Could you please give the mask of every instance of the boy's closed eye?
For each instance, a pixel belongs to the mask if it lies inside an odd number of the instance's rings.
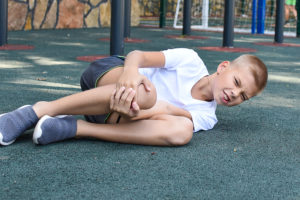
[[[234,81],[236,86],[239,86],[240,85],[236,77],[234,77]]]
[[[240,87],[241,86],[241,82],[240,79],[239,79],[235,77],[234,76],[234,81],[236,86]],[[245,101],[249,99],[245,93],[242,93],[241,96],[242,100]]]

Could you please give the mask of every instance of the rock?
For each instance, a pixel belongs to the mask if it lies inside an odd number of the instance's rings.
[[[36,5],[34,15],[33,28],[35,29],[39,29],[46,13],[48,2],[49,1],[41,0],[36,0]]]
[[[111,6],[110,1],[107,1],[107,3],[104,3],[100,5],[100,14],[99,12],[100,16],[100,20],[101,26],[107,27],[105,26],[110,26],[111,20]]]
[[[57,18],[57,0],[54,0],[48,12],[45,20],[42,26],[43,29],[48,29],[55,28],[55,26]]]
[[[24,27],[28,10],[27,9],[27,5],[24,3],[19,3],[12,1],[8,1],[8,30],[22,30],[23,26]]]
[[[87,5],[85,6],[89,8],[87,9],[86,10],[87,13],[91,8],[92,10],[90,11],[88,15],[85,19],[86,28],[87,27],[99,27],[99,8],[97,7],[92,9],[91,7]]]
[[[60,10],[58,22],[56,28],[82,28],[83,26],[83,22],[84,6],[86,6],[82,3],[76,0],[61,0],[59,4],[59,12]]]

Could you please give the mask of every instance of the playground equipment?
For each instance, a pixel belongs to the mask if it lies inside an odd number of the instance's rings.
[[[234,13],[235,11],[234,20],[234,32],[241,32],[257,34],[275,34],[275,29],[276,13],[275,11],[277,6],[276,1],[278,0],[235,0]],[[225,0],[192,0],[191,19],[191,28],[196,30],[200,30],[223,31],[223,24],[225,9]],[[178,0],[174,19],[173,28],[182,28],[183,24],[184,8],[184,4],[185,0]],[[284,35],[289,36],[296,36],[296,24],[294,23],[290,26],[286,26],[284,29]]]
[[[224,0],[183,0],[178,0],[177,8],[174,23],[174,27],[182,27],[175,24],[180,21],[180,9],[183,5],[183,20],[181,20],[183,24],[182,34],[188,36],[191,34],[191,28],[197,28],[208,30],[219,30],[223,31],[223,47],[233,47],[233,41],[234,31],[243,30],[243,32],[252,30],[252,33],[266,33],[265,28],[265,19],[266,13],[271,16],[275,15],[274,9],[276,6],[276,15],[275,34],[274,41],[277,43],[283,43],[283,19],[284,0],[276,0],[276,5],[274,6],[274,0]],[[124,55],[124,38],[130,38],[130,20],[131,0],[112,0],[111,7],[112,10],[111,15],[110,55]],[[0,46],[3,46],[7,44],[7,23],[8,19],[7,15],[8,5],[8,0],[0,0]],[[251,23],[249,20],[244,29],[238,28],[234,28],[237,23],[237,18],[246,18],[242,15],[248,15],[251,7],[252,11],[252,29],[250,29]],[[166,0],[161,0],[160,28],[165,27]],[[218,16],[220,19],[219,25],[215,26],[212,22],[212,18]],[[200,26],[194,24],[199,18],[201,21]],[[240,16],[235,15],[237,8],[241,9],[239,12]],[[212,6],[221,4],[221,7],[217,7],[213,10]],[[266,7],[266,5],[270,5],[270,12]],[[196,1],[198,4],[192,6]],[[253,2],[250,6],[249,2]],[[257,4],[259,8],[255,8]],[[300,8],[298,4],[298,11]]]

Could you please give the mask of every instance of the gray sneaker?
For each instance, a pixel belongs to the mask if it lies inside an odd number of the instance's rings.
[[[31,105],[27,105],[19,108],[11,112],[0,115],[0,144],[3,145],[9,145],[13,143],[16,139],[18,137],[24,132],[28,129],[32,128],[37,122],[38,118]]]
[[[72,116],[66,116],[68,115],[52,117],[46,115],[40,119],[35,128],[33,135],[33,142],[36,144],[41,144],[43,145],[68,139],[75,137],[77,129],[77,119]]]

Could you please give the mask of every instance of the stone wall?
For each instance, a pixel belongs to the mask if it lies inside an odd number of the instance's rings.
[[[23,30],[46,29],[76,28],[80,28],[101,27],[110,25],[110,0],[8,0],[8,30]],[[131,25],[134,26],[138,25],[140,20],[140,3],[136,0],[132,0],[131,7],[132,10],[131,15]]]

